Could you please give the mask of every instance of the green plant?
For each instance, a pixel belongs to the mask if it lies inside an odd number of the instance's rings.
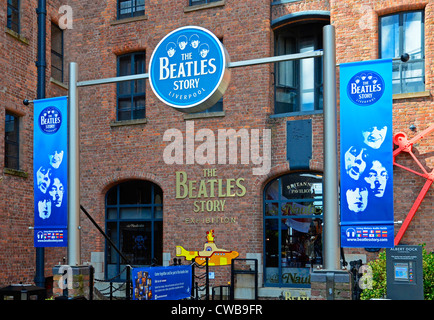
[[[379,252],[378,259],[370,261],[367,265],[371,267],[372,273],[371,271],[372,280],[370,288],[367,288],[363,290],[360,296],[360,300],[368,300],[374,298],[386,298],[386,291],[387,287],[386,282],[386,251]],[[369,277],[369,275],[366,276]]]
[[[360,297],[361,300],[368,300],[374,298],[385,298],[387,290],[386,267],[386,255],[385,251],[379,252],[379,254],[377,259],[370,261],[367,265],[371,267],[371,275],[367,274],[366,277],[372,276],[372,281],[369,286],[370,287],[363,290]],[[423,271],[424,291],[424,300],[434,300],[434,254],[426,251],[425,244],[422,244]]]

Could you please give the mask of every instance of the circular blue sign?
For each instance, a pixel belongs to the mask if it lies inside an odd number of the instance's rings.
[[[61,126],[62,122],[62,117],[61,113],[56,107],[50,106],[41,111],[38,121],[40,129],[45,133],[49,134],[53,134],[57,132]]]
[[[373,104],[379,100],[382,96],[385,90],[385,83],[382,77],[376,72],[367,70],[369,71],[363,71],[356,74],[351,78],[347,86],[347,93],[349,98],[356,104],[362,106],[368,106]]]
[[[214,105],[223,95],[229,83],[231,73],[227,67],[228,57],[226,50],[216,36],[204,28],[193,26],[188,26],[174,30],[163,38],[157,46],[152,55],[149,67],[149,77],[152,90],[162,102],[180,111],[189,113],[202,111]]]

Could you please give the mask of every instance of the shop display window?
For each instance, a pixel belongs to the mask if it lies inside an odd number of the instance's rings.
[[[264,282],[266,286],[310,287],[310,275],[313,269],[323,264],[322,250],[323,205],[322,190],[322,175],[314,172],[298,172],[284,175],[272,181],[264,189],[264,250],[265,254],[264,265]]]
[[[155,184],[148,181],[134,180],[121,183],[111,188],[106,195],[106,233],[117,247],[128,260],[133,267],[139,267],[162,264],[162,254],[163,220],[162,212],[163,208],[163,194],[161,188]],[[125,279],[125,262],[111,245],[107,242],[106,247],[106,277],[109,279],[115,278],[120,280]]]

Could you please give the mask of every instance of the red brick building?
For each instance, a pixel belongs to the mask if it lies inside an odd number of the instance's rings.
[[[201,250],[209,230],[213,229],[217,247],[238,252],[239,258],[258,259],[260,298],[276,298],[289,291],[292,296],[310,295],[309,269],[322,266],[322,176],[323,166],[322,59],[313,58],[302,61],[232,68],[230,84],[222,100],[205,113],[183,114],[163,104],[157,99],[146,80],[79,88],[80,124],[81,203],[134,265],[149,265],[154,258],[158,265],[171,265],[178,245],[188,250]],[[107,78],[147,72],[153,49],[166,34],[180,26],[195,25],[209,29],[223,42],[232,62],[322,49],[322,27],[330,23],[336,27],[337,64],[398,56],[407,51],[411,56],[409,64],[394,61],[393,132],[403,131],[411,138],[434,123],[432,96],[432,20],[433,2],[402,0],[362,2],[293,0],[244,2],[232,0],[210,1],[69,1],[72,25],[63,30],[65,11],[59,11],[61,3],[51,0],[47,6],[47,97],[67,95],[69,62],[78,62],[79,81]],[[36,34],[35,1],[19,2],[19,29],[15,31],[4,3],[0,18],[6,28],[1,41],[4,53],[0,65],[5,75],[1,81],[0,130],[6,134],[0,144],[1,166],[0,284],[33,281],[35,269],[35,252],[31,227],[33,223],[32,105],[23,106],[22,99],[36,99]],[[120,258],[86,217],[81,214],[81,262],[96,265],[96,278],[111,278],[124,270]],[[215,156],[201,153],[204,136],[218,138],[219,132],[230,130],[246,134],[252,142],[255,133],[259,135],[259,153],[254,154],[251,147],[246,162],[239,143],[235,164],[229,161],[234,155],[228,147],[224,161],[219,161],[217,145]],[[395,221],[404,220],[427,179],[395,167],[394,176]],[[426,249],[432,252],[433,192],[431,187],[402,240],[406,244],[426,244]],[[306,158],[297,164],[293,158],[302,147],[290,143],[295,137],[289,127],[297,123],[308,123],[304,133],[310,137]],[[434,166],[432,133],[414,145],[414,152],[429,172]],[[170,132],[181,133],[184,153],[181,163],[168,163],[165,153],[173,140]],[[52,267],[66,257],[66,249],[46,249],[45,254],[45,277],[52,276]],[[230,266],[214,267],[215,277],[211,285],[226,284],[230,279]],[[14,157],[5,136],[12,137],[11,130],[19,133],[18,166],[8,161]],[[345,249],[345,259],[349,261],[361,258],[365,261],[377,256],[362,249]],[[284,211],[289,208],[298,215],[303,227],[287,226]],[[300,200],[283,194],[282,185],[307,194]],[[269,168],[263,157],[268,132],[271,140],[271,162]],[[411,156],[399,155],[398,162],[415,169]],[[185,144],[189,137],[194,139],[194,158]],[[211,160],[203,164],[198,160],[201,154]],[[261,175],[253,174],[258,167],[265,169]],[[17,130],[12,127],[11,119],[20,124]],[[140,252],[135,245],[142,240]],[[200,192],[202,183],[207,189]]]

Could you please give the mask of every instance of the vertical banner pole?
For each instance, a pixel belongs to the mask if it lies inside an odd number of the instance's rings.
[[[323,60],[324,71],[323,75],[324,97],[324,108],[323,112],[324,122],[324,180],[323,200],[324,220],[324,268],[327,270],[340,270],[340,252],[339,229],[338,175],[337,142],[336,78],[336,60],[335,37],[335,29],[333,25],[328,25],[323,28],[323,45],[324,49]]]
[[[80,234],[79,225],[80,221],[79,217],[80,211],[80,173],[79,158],[80,154],[79,147],[79,116],[78,99],[77,86],[78,68],[76,62],[71,62],[69,70],[69,141],[68,181],[69,188],[68,193],[68,248],[67,252],[68,256],[68,264],[72,266],[80,265]]]

